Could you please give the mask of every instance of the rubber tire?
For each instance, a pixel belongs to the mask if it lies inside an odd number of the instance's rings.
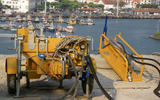
[[[89,80],[89,94],[91,94],[93,89],[94,83],[94,78],[92,74],[91,74],[88,76]],[[82,87],[83,93],[86,93],[86,90],[87,78],[84,82],[82,79]]]
[[[16,92],[16,74],[7,74],[7,81],[8,93],[11,94],[15,94]]]

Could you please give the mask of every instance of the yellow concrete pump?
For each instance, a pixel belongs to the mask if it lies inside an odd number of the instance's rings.
[[[74,76],[76,77],[76,81],[74,85],[73,84],[74,87],[81,78],[82,81],[82,88],[84,93],[91,93],[93,88],[94,79],[91,70],[90,72],[90,67],[94,68],[95,72],[96,70],[96,66],[95,62],[93,58],[90,58],[92,63],[93,64],[89,64],[89,62],[87,58],[90,54],[90,40],[88,37],[72,36],[67,36],[63,38],[54,38],[50,37],[46,38],[43,34],[43,31],[40,32],[40,36],[35,33],[34,33],[33,29],[27,28],[20,28],[22,29],[17,29],[17,37],[16,35],[17,43],[17,57],[10,57],[6,59],[6,69],[7,75],[8,91],[11,95],[12,94],[16,93],[16,97],[20,97],[20,80],[22,76],[26,76],[27,78],[27,86],[29,86],[30,80],[31,79],[35,79],[40,78],[40,76],[44,74],[49,76],[54,80],[60,82],[60,86],[62,86],[62,83],[63,79],[71,79],[73,75]],[[23,64],[21,62],[22,58],[22,54],[26,59],[26,64],[21,65]],[[21,66],[25,66],[25,70],[22,69]]]

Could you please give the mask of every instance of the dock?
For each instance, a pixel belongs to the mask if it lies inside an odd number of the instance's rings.
[[[126,82],[122,81],[119,77],[108,64],[99,54],[91,54],[91,56],[95,59],[97,66],[97,75],[102,85],[109,94],[116,100],[159,100],[159,96],[158,98],[153,92],[153,90],[157,87],[159,79],[159,76],[157,71],[153,68],[149,66],[145,66],[145,70],[144,70],[142,78],[142,82]],[[0,55],[0,65],[1,63],[0,70],[0,81],[0,99],[5,100],[49,100],[49,99],[53,100],[57,100],[57,98],[62,96],[70,89],[72,85],[75,81],[75,77],[70,80],[64,80],[63,85],[64,83],[64,88],[60,89],[58,87],[59,83],[51,80],[50,77],[43,75],[40,79],[36,80],[31,80],[31,88],[28,89],[24,87],[26,86],[25,78],[22,78],[21,83],[21,96],[24,98],[16,98],[12,97],[15,95],[9,95],[7,92],[7,88],[5,66],[5,58],[7,57],[16,56],[14,55]],[[100,90],[98,86],[95,82],[93,91],[89,100],[107,100],[107,99]],[[74,100],[88,100],[83,97],[84,94],[82,93],[81,82],[79,82],[79,87],[78,91],[77,96]],[[156,59],[158,61],[160,61],[160,56],[152,55],[145,55],[145,57],[148,57]],[[135,64],[135,66],[140,66],[137,64]]]

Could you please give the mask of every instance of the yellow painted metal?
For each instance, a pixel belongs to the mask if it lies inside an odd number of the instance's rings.
[[[7,74],[17,74],[17,59],[14,57],[8,57],[6,60],[6,70]]]
[[[141,81],[142,73],[143,73],[144,65],[142,65],[141,71],[139,75],[138,75],[131,69],[132,65],[130,65],[129,66],[128,61],[126,57],[127,55],[123,53],[120,49],[114,46],[115,45],[111,43],[107,37],[103,34],[102,36],[101,34],[100,41],[99,51],[102,56],[114,70],[119,76],[123,81],[129,81],[128,76],[129,76],[129,72],[132,78],[132,81]],[[124,44],[130,48],[132,52],[136,54],[136,56],[141,57],[143,56],[138,55],[138,53],[124,40],[121,36],[121,34],[120,34],[115,37],[115,41],[118,39],[116,38],[120,38],[121,41],[125,43]],[[105,38],[104,43],[104,45],[107,47],[102,48],[102,38]]]
[[[51,76],[54,80],[54,78],[58,78],[62,76],[62,64],[60,61],[61,58],[60,57],[56,57],[57,60],[53,60],[51,54],[52,56],[55,52],[56,47],[58,43],[63,39],[61,38],[44,38],[44,42],[40,35],[34,34],[34,41],[31,45],[33,46],[33,49],[29,48],[30,44],[29,43],[30,38],[32,38],[33,40],[33,37],[31,37],[29,35],[29,30],[33,30],[34,29],[27,28],[17,29],[17,35],[23,35],[22,45],[21,46],[23,51],[22,52],[23,55],[26,59],[26,70],[20,71],[23,72],[27,72],[28,74],[28,78],[31,79],[39,78],[42,74],[45,74]],[[69,55],[73,61],[76,67],[77,66],[81,66],[82,64],[82,60],[81,55],[77,55],[74,53],[69,53]],[[85,55],[87,52],[87,48],[86,49],[82,51],[80,48],[80,45],[83,44],[84,44],[86,48],[87,46],[87,41],[83,41],[74,48],[75,49],[77,54],[78,54],[81,52],[83,52]],[[65,66],[65,75],[67,79],[68,79],[72,78],[72,74],[68,69],[68,67],[71,67],[71,64]],[[38,58],[38,54],[41,53],[42,53],[46,55],[45,60],[43,59]],[[44,49],[42,49],[41,50],[40,45],[41,38],[45,46],[44,45]],[[74,45],[70,44],[72,45],[69,45],[65,48],[73,48]],[[96,68],[95,64],[94,62],[94,67]],[[47,61],[46,59],[47,57]]]

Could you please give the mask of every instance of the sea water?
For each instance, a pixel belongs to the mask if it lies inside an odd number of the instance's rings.
[[[107,35],[105,36],[112,38],[112,39],[121,32],[121,37],[136,51],[140,54],[151,54],[154,52],[160,52],[160,40],[156,40],[151,38],[148,38],[155,33],[156,33],[157,29],[157,24],[159,19],[108,19],[107,24]],[[95,25],[91,26],[85,25],[78,25],[78,24],[74,26],[74,33],[70,33],[62,32],[61,33],[65,35],[72,35],[87,36],[91,36],[94,40],[94,49],[98,49],[99,47],[100,37],[103,32],[105,23],[105,19],[93,19]],[[9,50],[6,48],[13,48],[14,46],[13,40],[10,40],[10,38],[1,38],[0,36],[0,54],[15,54],[16,52],[16,50]],[[16,32],[13,32],[9,30],[6,30],[0,29],[0,34],[16,34]],[[44,32],[45,37],[52,36],[56,33],[47,32]],[[59,25],[65,27],[68,25],[64,23],[54,23],[55,26]],[[99,53],[96,51],[92,51],[91,49],[91,53]],[[131,52],[126,46],[126,51]],[[38,34],[39,34],[39,31],[34,31]],[[63,20],[66,20],[67,22],[67,18]],[[159,28],[160,30],[160,26],[158,26]],[[121,42],[120,40],[117,41]],[[0,23],[0,24],[4,24],[2,23]],[[86,20],[88,19],[83,19]]]

